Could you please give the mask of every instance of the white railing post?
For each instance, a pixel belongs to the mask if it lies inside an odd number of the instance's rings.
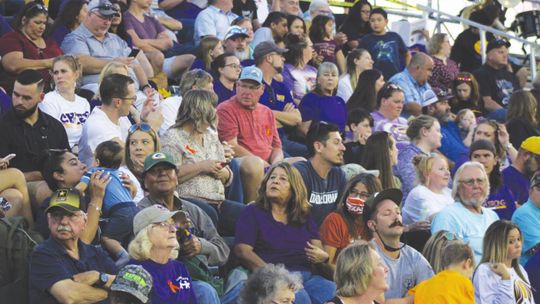
[[[530,54],[529,52],[530,60],[530,66],[531,72],[530,70],[531,79],[531,83],[535,79],[537,71],[536,70],[535,45],[531,44],[530,47]]]
[[[487,48],[486,41],[486,31],[484,30],[480,30],[480,52],[482,60],[482,64],[484,64],[486,61],[486,46]]]

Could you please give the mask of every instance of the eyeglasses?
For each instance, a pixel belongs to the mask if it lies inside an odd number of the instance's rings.
[[[369,198],[370,196],[370,194],[369,193],[364,191],[360,192],[354,189],[353,189],[349,192],[349,196],[359,197],[360,198],[364,199],[364,200]]]
[[[475,183],[480,186],[484,186],[486,182],[486,180],[482,178],[475,178],[477,179],[472,178],[470,179],[458,181],[461,183],[466,185],[470,187],[474,186]]]
[[[253,91],[257,90],[262,86],[260,85],[248,85],[240,82],[237,84],[237,88],[238,87],[249,90]]]
[[[145,123],[138,123],[140,124],[135,124],[130,127],[128,131],[129,134],[133,134],[135,131],[140,130],[143,132],[149,132],[153,129],[152,128],[149,124]]]
[[[135,96],[133,97],[116,97],[123,100],[128,100],[133,102],[136,101],[137,97]]]
[[[226,67],[230,67],[234,69],[241,69],[241,65],[233,63],[224,65]]]
[[[175,229],[173,230],[177,230],[181,227],[176,223],[161,222],[154,225],[163,228],[167,228],[168,230]]]

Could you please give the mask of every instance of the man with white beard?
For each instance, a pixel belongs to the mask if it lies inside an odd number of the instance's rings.
[[[482,206],[489,194],[489,180],[483,165],[477,162],[466,162],[456,171],[452,193],[455,203],[445,208],[435,215],[431,225],[431,231],[432,235],[441,230],[444,230],[454,234],[454,236],[468,243],[473,248],[476,262],[481,260],[483,248],[483,238],[487,229],[491,224],[499,219],[495,212]]]
[[[249,56],[250,52],[248,52],[248,45],[246,39],[248,37],[247,30],[241,27],[235,25],[230,27],[225,36],[223,42],[224,51],[227,53],[232,53],[242,61],[244,60],[251,59]]]

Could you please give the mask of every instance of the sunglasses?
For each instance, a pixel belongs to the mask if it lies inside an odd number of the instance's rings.
[[[43,4],[37,3],[29,7],[25,15],[26,17],[31,16],[36,13],[41,12],[48,14],[48,9]]]
[[[450,232],[445,232],[443,235],[446,240],[451,241],[455,240],[459,240],[458,236],[454,233]]]
[[[129,134],[132,134],[138,130],[148,133],[149,132],[153,129],[152,128],[149,124],[145,123],[138,123],[140,124],[135,124],[130,127],[128,131]]]

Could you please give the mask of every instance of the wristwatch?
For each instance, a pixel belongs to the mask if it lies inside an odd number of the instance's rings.
[[[95,284],[96,287],[102,287],[106,285],[109,279],[109,275],[107,273],[101,272],[99,274],[99,278],[97,282]]]

